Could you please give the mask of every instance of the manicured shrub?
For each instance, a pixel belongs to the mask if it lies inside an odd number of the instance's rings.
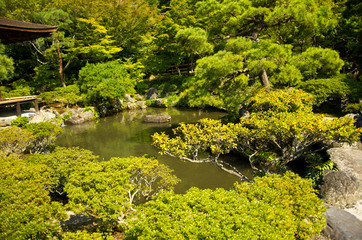
[[[45,102],[49,105],[53,103],[59,102],[68,107],[69,106],[75,105],[83,101],[83,97],[80,93],[80,91],[79,86],[75,85],[69,85],[65,87],[59,87],[52,91],[42,93],[38,96]]]
[[[111,236],[109,235],[104,235],[103,233],[93,232],[93,233],[82,230],[84,231],[71,232],[67,232],[63,234],[62,235],[62,240],[91,240],[89,239],[96,240],[111,240],[115,239]]]
[[[6,128],[0,129],[0,151],[7,156],[13,153],[17,153],[18,154],[26,152],[29,146],[34,142],[35,138],[30,132],[24,129],[14,126]]]
[[[172,189],[173,185],[177,183],[178,179],[171,174],[171,170],[154,159],[142,157],[131,157],[127,158],[113,158],[108,161],[98,162],[92,162],[78,168],[72,172],[66,185],[65,190],[68,194],[70,206],[78,212],[82,212],[101,219],[106,223],[108,227],[114,227],[123,221],[124,217],[134,210],[133,208],[136,201],[142,199],[147,199],[151,197],[162,189]]]
[[[288,214],[292,219],[290,223],[295,232],[293,236],[297,239],[310,239],[310,237],[321,232],[326,224],[325,217],[321,214],[325,212],[324,204],[322,200],[318,198],[310,180],[303,179],[296,174],[291,172],[287,172],[283,175],[279,175],[273,174],[254,178],[252,183],[244,182],[235,184],[236,189],[241,196],[246,196],[251,201],[262,201],[276,208],[281,208],[287,210]]]
[[[49,193],[44,188],[49,182],[49,175],[47,175],[47,169],[45,165],[33,165],[20,159],[12,157],[0,158],[0,213],[0,239],[16,240],[23,239],[53,239],[60,236],[61,230],[59,220],[64,220],[65,216],[65,212],[60,203],[50,201]]]
[[[51,153],[47,154],[37,154],[30,156],[26,160],[34,164],[43,164],[47,166],[51,179],[51,184],[49,188],[48,187],[49,191],[63,195],[64,193],[64,186],[68,183],[70,174],[74,172],[79,168],[91,162],[98,162],[98,156],[95,156],[92,152],[88,150],[82,149],[76,147],[72,148],[56,147]]]
[[[29,146],[29,151],[32,153],[40,153],[46,151],[47,151],[47,147],[54,143],[56,139],[56,138],[63,130],[61,127],[49,122],[42,122],[38,123],[30,123],[24,126],[24,129],[30,132],[35,138],[35,139],[32,144],[32,146]]]
[[[294,174],[288,173],[284,176],[274,175],[257,178],[251,183],[239,183],[235,185],[236,189],[228,191],[223,189],[210,190],[210,189],[203,190],[192,188],[182,195],[171,192],[161,192],[154,199],[139,207],[134,217],[129,220],[130,227],[125,234],[127,239],[273,239],[308,239],[315,234],[320,232],[326,224],[325,219],[322,215],[325,210],[323,203],[316,195],[309,181],[305,180]]]
[[[29,121],[30,120],[26,117],[22,117],[18,116],[17,118],[11,121],[11,126],[24,127]]]
[[[111,62],[92,64],[88,64],[79,71],[79,81],[81,92],[85,94],[85,99],[87,103],[94,104],[106,103],[110,104],[115,98],[123,98],[126,93],[135,93],[135,89],[136,83],[140,80],[143,75],[140,70],[141,67],[136,64],[132,64],[128,62],[124,63],[117,61],[111,61]]]
[[[313,95],[298,89],[292,88],[281,90],[268,90],[262,89],[249,99],[250,103],[250,111],[255,112],[311,112],[314,101]]]

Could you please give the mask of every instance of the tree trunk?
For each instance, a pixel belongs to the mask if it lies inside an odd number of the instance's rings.
[[[260,77],[263,85],[268,89],[270,88],[270,85],[268,77],[266,72],[263,66],[262,69],[262,70],[260,74]]]
[[[57,51],[58,55],[59,69],[59,74],[61,82],[63,87],[66,87],[66,85],[64,81],[64,77],[63,66],[62,59],[60,51],[59,42],[58,38],[56,41],[57,43]]]

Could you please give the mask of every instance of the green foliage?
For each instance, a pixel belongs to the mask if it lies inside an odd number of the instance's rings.
[[[68,194],[71,206],[75,208],[79,212],[83,212],[97,217],[108,223],[112,226],[122,222],[123,218],[133,210],[134,200],[144,197],[148,198],[155,194],[161,189],[169,189],[178,182],[177,178],[171,174],[171,170],[167,167],[161,164],[156,160],[143,157],[131,157],[129,158],[113,158],[108,161],[98,162],[100,163],[92,162],[79,168],[70,175],[68,183],[65,187],[65,190]]]
[[[11,121],[11,126],[14,126],[22,128],[23,127],[27,124],[29,123],[29,119],[27,117],[23,117],[19,116],[17,118]]]
[[[7,128],[0,129],[0,150],[7,155],[14,153],[40,153],[46,151],[49,145],[53,144],[57,136],[62,132],[62,128],[51,123],[31,123],[24,125],[22,119],[19,124],[23,125],[22,128],[14,126]]]
[[[10,58],[4,54],[4,44],[3,46],[0,42],[0,82],[9,80],[12,76],[14,72],[14,63],[12,58]]]
[[[78,41],[77,45],[71,50],[74,52],[82,56],[83,59],[91,59],[95,62],[94,60],[102,61],[106,61],[108,59],[112,59],[113,56],[122,50],[122,48],[115,46],[114,41],[110,35],[108,35],[108,30],[103,26],[94,18],[85,19],[83,18],[77,18],[78,23],[78,27],[82,29],[82,31],[78,33],[77,38],[83,41]]]
[[[265,115],[261,113],[252,113],[249,118],[241,118],[240,123],[235,125],[238,136],[238,150],[249,156],[249,159],[252,166],[257,163],[261,165],[264,171],[269,171],[276,167],[281,171],[285,168],[286,164],[308,154],[309,152],[328,147],[332,141],[351,143],[358,140],[360,135],[360,130],[355,128],[353,124],[354,120],[346,117],[332,120],[324,119],[324,116],[310,113],[300,112],[283,112],[270,115]],[[275,153],[276,157],[260,163],[254,162],[253,157],[261,152]]]
[[[250,105],[249,107],[252,112],[305,112],[311,112],[314,101],[313,96],[301,90],[290,88],[289,89],[279,90],[272,90],[268,91],[263,88],[249,99]]]
[[[323,159],[323,158],[320,154],[314,153],[310,153],[312,154],[308,154],[305,158],[305,160],[307,164],[306,178],[311,179],[314,187],[318,187],[318,186],[321,182],[323,178],[323,172],[326,170],[338,170],[332,161],[328,159],[328,160]]]
[[[39,123],[30,123],[26,125],[25,125],[24,129],[30,132],[34,137],[35,138],[31,146],[29,146],[29,151],[32,153],[38,153],[45,152],[49,146],[55,142],[56,138],[63,130],[61,127],[56,125],[49,122],[41,122]]]
[[[349,113],[362,114],[362,103],[350,103],[352,104],[347,104],[343,110],[344,112]]]
[[[341,74],[334,77],[326,79],[315,79],[306,81],[301,84],[301,88],[305,91],[311,93],[315,96],[317,104],[320,104],[332,98],[333,99],[338,98],[342,99],[347,98],[358,98],[362,93],[362,82],[357,82],[351,77],[345,74]]]
[[[301,53],[292,50],[292,45],[284,44],[278,44],[272,41],[268,40],[253,41],[245,37],[237,37],[239,38],[230,39],[226,45],[224,50],[217,52],[216,54],[199,59],[195,71],[195,77],[189,87],[184,94],[183,101],[187,103],[191,106],[201,106],[206,102],[210,102],[209,105],[229,110],[236,115],[241,108],[245,107],[245,103],[249,100],[247,96],[262,84],[267,87],[271,86],[279,88],[304,86],[304,81],[311,78],[332,77],[338,73],[342,66],[343,61],[339,59],[338,53],[330,49],[310,48]]]
[[[32,165],[20,159],[12,157],[0,158],[0,173],[0,238],[12,240],[25,239],[52,239],[59,236],[61,231],[59,220],[65,220],[65,212],[60,203],[50,201],[49,193],[43,187],[49,183],[46,166],[42,165]]]
[[[297,56],[295,56],[294,61],[296,62],[296,66],[301,72],[304,78],[309,79],[320,78],[324,78],[338,74],[344,63],[339,57],[338,52],[330,49],[327,49],[311,47],[304,52]]]
[[[244,66],[242,57],[229,52],[221,51],[214,55],[200,59],[197,63],[196,72],[196,74],[203,82],[202,86],[209,90],[213,90],[221,85],[226,84],[228,80],[232,80],[227,78],[235,78],[239,75],[238,71],[243,69]]]
[[[193,187],[183,195],[178,195],[172,192],[162,192],[154,199],[141,206],[136,213],[136,217],[129,220],[130,228],[126,232],[126,239],[296,239],[307,239],[322,230],[325,225],[325,218],[321,215],[325,210],[323,203],[316,195],[309,182],[292,173],[288,173],[284,176],[273,175],[260,178],[255,178],[255,182],[236,184],[236,190],[228,191],[223,189],[209,190],[201,190]]]
[[[193,162],[202,162],[207,160],[199,160],[199,155],[203,152],[210,150],[210,154],[209,158],[216,162],[220,155],[228,153],[237,146],[235,144],[237,136],[231,129],[232,124],[225,125],[221,123],[221,121],[209,119],[202,119],[196,124],[187,124],[181,123],[179,127],[172,129],[176,137],[171,138],[164,133],[156,133],[152,136],[154,145],[161,150],[160,154],[168,154],[168,155]]]
[[[311,152],[329,147],[333,141],[351,143],[357,141],[360,135],[360,130],[354,127],[354,120],[348,117],[330,120],[324,118],[324,116],[306,112],[291,112],[284,111],[264,113],[260,112],[252,113],[249,117],[240,119],[240,123],[223,125],[219,121],[206,119],[201,120],[196,124],[181,124],[178,128],[174,129],[175,137],[171,138],[167,135],[163,133],[156,133],[152,136],[154,145],[161,150],[160,154],[167,154],[174,157],[194,162],[216,161],[221,154],[225,154],[234,149],[248,156],[251,166],[256,170],[262,170],[266,172],[275,171],[280,172],[284,171],[287,164]],[[200,160],[199,156],[206,151],[212,152],[207,160]]]
[[[62,234],[62,240],[90,240],[88,239],[97,240],[112,240],[115,239],[111,236],[110,235],[104,236],[104,234],[95,232],[96,233],[91,233],[84,230],[83,231],[71,232],[69,232]]]
[[[130,62],[122,63],[118,61],[111,62],[94,64],[88,64],[80,70],[79,75],[81,93],[85,93],[86,102],[94,104],[105,103],[109,103],[116,98],[120,98],[124,97],[126,93],[134,93],[135,91],[134,87],[142,76],[140,69],[142,67],[136,64],[131,64]]]
[[[212,44],[210,44],[207,40],[207,32],[200,28],[187,28],[185,29],[180,29],[177,33],[175,37],[176,40],[179,45],[180,48],[183,49],[183,54],[185,54],[188,59],[188,64],[193,64],[194,62],[194,55],[204,55],[204,54],[212,52],[213,48]]]
[[[36,12],[41,11],[41,8],[45,6],[46,1],[32,0],[26,1],[28,0],[3,0],[1,1],[4,5],[3,10],[4,12],[2,16],[13,19],[21,20],[26,21],[31,21],[33,18],[33,13]]]
[[[84,97],[80,94],[80,90],[78,85],[67,85],[69,86],[55,88],[55,90],[42,93],[38,96],[45,102],[49,105],[56,102],[59,102],[68,106],[71,105],[75,105],[82,101]]]
[[[2,90],[2,96],[3,98],[20,97],[27,96],[31,95],[31,91],[32,91],[30,87],[22,87],[24,88],[19,88],[11,90],[10,90],[3,92]]]
[[[51,180],[49,191],[57,193],[61,195],[64,194],[64,186],[68,183],[70,174],[77,171],[77,169],[84,166],[90,162],[98,162],[98,156],[93,155],[92,151],[76,148],[78,147],[70,148],[56,147],[51,153],[47,154],[38,154],[30,156],[26,160],[32,163],[37,164],[43,164],[47,166],[48,170]]]
[[[0,129],[0,148],[1,152],[5,154],[6,156],[15,153],[19,154],[27,151],[28,147],[32,144],[35,139],[35,137],[28,131],[15,126],[11,126],[13,127],[4,128]]]
[[[326,224],[325,217],[321,215],[325,210],[323,201],[317,197],[316,192],[312,186],[311,181],[306,180],[291,172],[287,172],[283,175],[267,175],[263,177],[258,177],[254,178],[252,183],[244,182],[234,184],[239,194],[247,197],[251,201],[259,200],[271,205],[276,208],[285,209],[292,218],[290,224],[295,228],[294,237],[297,239],[308,239],[316,234],[320,233]]]

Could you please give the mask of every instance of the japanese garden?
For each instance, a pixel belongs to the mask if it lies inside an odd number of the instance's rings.
[[[355,0],[63,0],[0,0],[0,239],[77,239],[293,239],[302,240],[355,239],[361,233],[362,214],[349,213],[362,201],[362,80],[358,73],[362,63],[362,2]],[[334,237],[335,228],[344,226],[332,217],[335,211],[347,218],[352,230],[342,234],[344,238]]]

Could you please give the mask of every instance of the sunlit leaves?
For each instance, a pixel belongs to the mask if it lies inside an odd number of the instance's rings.
[[[48,146],[54,143],[56,136],[62,132],[62,128],[46,121],[45,123],[31,123],[25,125],[21,128],[13,126],[8,128],[0,129],[0,150],[7,155],[14,153],[33,153],[38,152],[38,153],[46,151]]]
[[[305,79],[319,78],[328,77],[338,74],[343,65],[343,61],[339,57],[338,52],[330,49],[326,49],[311,47],[301,54],[294,57],[293,62],[295,62],[296,67],[300,70],[302,74]]]
[[[259,178],[255,178],[255,182],[235,184],[236,189],[229,191],[223,189],[209,190],[203,190],[192,188],[183,195],[179,195],[172,192],[162,192],[154,199],[137,209],[136,217],[128,221],[131,227],[126,232],[127,239],[192,239],[196,238],[205,239],[293,239],[297,237],[301,239],[307,239],[315,234],[320,232],[325,225],[325,218],[321,215],[325,210],[323,203],[316,195],[309,182],[292,173],[288,173],[284,176],[272,175]]]
[[[250,110],[254,112],[311,112],[314,101],[313,95],[307,93],[301,90],[290,88],[291,89],[265,91],[265,89],[262,89],[250,98]]]
[[[248,156],[251,166],[255,169],[262,169],[267,172],[272,171],[283,172],[288,163],[317,150],[328,148],[333,141],[351,143],[359,139],[360,131],[353,126],[354,120],[350,118],[344,118],[329,120],[322,115],[312,114],[312,105],[314,100],[311,95],[300,90],[292,89],[285,90],[261,91],[250,98],[249,108],[252,112],[250,116],[241,118],[239,123],[223,125],[219,121],[206,119],[201,120],[196,124],[182,124],[174,129],[175,137],[171,138],[163,133],[157,133],[153,135],[153,144],[161,150],[161,154],[168,154],[174,157],[195,162],[203,162],[200,157],[202,153],[210,152],[209,159],[217,160],[220,155],[228,153],[234,149]]]
[[[259,113],[252,113],[249,118],[242,118],[238,126],[243,128],[246,127],[251,130],[245,134],[239,134],[238,147],[243,152],[250,155],[250,153],[255,154],[262,152],[271,152],[277,155],[272,161],[265,161],[266,159],[261,163],[265,171],[271,170],[276,163],[282,171],[287,163],[307,154],[313,150],[312,146],[318,144],[321,149],[328,147],[331,141],[344,142],[351,143],[358,140],[360,135],[359,130],[353,127],[354,120],[350,118],[344,118],[331,120],[325,119],[322,115],[318,115],[310,113],[298,112],[281,112],[270,116]],[[254,159],[250,158],[251,162]]]
[[[236,134],[228,127],[232,125],[223,125],[219,120],[203,119],[196,124],[187,124],[181,123],[180,126],[173,130],[176,136],[173,138],[169,138],[169,136],[163,133],[155,133],[153,136],[153,144],[160,149],[162,154],[166,154],[183,159],[196,162],[208,161],[199,156],[203,152],[210,150],[209,160],[217,161],[220,155],[223,154],[229,153],[231,149],[235,148]]]
[[[136,84],[142,76],[141,66],[132,64],[128,62],[124,63],[117,61],[110,61],[110,62],[94,64],[88,64],[80,70],[79,75],[81,92],[86,93],[86,101],[93,104],[105,103],[106,104],[115,99],[124,97],[126,93],[131,93],[135,92],[134,88]]]
[[[326,223],[325,218],[320,214],[326,211],[325,210],[323,202],[315,193],[316,193],[312,186],[311,181],[306,180],[291,172],[286,172],[283,176],[277,175],[267,175],[263,177],[258,177],[254,178],[252,183],[243,182],[235,184],[236,189],[241,195],[246,196],[251,201],[259,200],[280,208],[286,209],[293,219],[289,224],[296,224],[296,228],[295,237],[299,239],[308,239],[312,236],[319,233],[324,227]]]
[[[213,50],[213,46],[209,43],[207,41],[207,34],[203,29],[197,28],[187,28],[185,29],[180,29],[177,33],[175,37],[175,39],[179,42],[180,46],[180,47],[185,48],[185,53],[188,54],[203,55],[201,54],[209,53]]]
[[[91,151],[83,149],[75,148],[70,148],[56,147],[51,153],[47,154],[38,154],[28,157],[27,161],[38,164],[43,164],[48,166],[48,171],[52,180],[49,186],[49,191],[56,192],[61,195],[64,194],[64,187],[68,181],[71,173],[75,172],[78,168],[83,166],[91,162],[97,162],[99,157],[94,155]]]
[[[0,150],[6,155],[8,155],[14,153],[24,153],[27,149],[30,144],[34,141],[34,137],[29,131],[22,129],[18,127],[13,126],[6,128],[0,129]]]
[[[78,167],[76,171],[72,172],[66,185],[65,190],[68,194],[70,202],[70,206],[74,207],[79,212],[84,212],[99,218],[108,223],[112,226],[123,220],[124,217],[132,211],[135,201],[144,198],[148,198],[162,189],[172,189],[173,185],[177,183],[178,179],[171,174],[171,170],[167,167],[157,162],[157,160],[143,157],[131,157],[129,158],[113,158],[108,161],[98,162],[91,162],[83,166]]]
[[[45,165],[39,165],[31,164],[15,157],[10,157],[6,158],[0,158],[0,173],[0,239],[50,239],[59,236],[61,229],[59,224],[59,220],[64,220],[65,214],[64,210],[60,204],[56,202],[51,202],[49,194],[43,187],[49,183],[49,175],[47,175],[47,169]]]

